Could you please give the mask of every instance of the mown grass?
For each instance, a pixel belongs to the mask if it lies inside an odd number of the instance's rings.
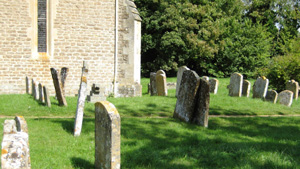
[[[194,125],[185,123],[172,118],[176,102],[175,90],[169,90],[169,97],[148,96],[146,86],[150,79],[142,79],[143,89],[143,97],[133,98],[108,98],[117,108],[121,116],[121,152],[122,168],[192,168],[294,168],[300,168],[300,143],[300,117],[271,117],[267,118],[261,117],[227,118],[214,117],[209,119],[209,125],[207,129]],[[29,128],[30,149],[32,168],[94,168],[94,127],[94,104],[86,103],[85,110],[85,115],[81,137],[73,137],[74,118],[37,118],[44,116],[53,117],[57,116],[68,117],[74,117],[76,109],[77,97],[67,97],[68,107],[59,107],[55,99],[51,98],[52,108],[45,107],[40,103],[36,101],[29,95],[0,95],[0,114],[9,116],[24,115]],[[211,95],[210,106],[210,114],[219,115],[285,115],[300,114],[300,105],[298,100],[290,107],[264,102],[260,99],[229,97],[226,87],[230,79],[219,79],[220,83],[218,95]],[[176,78],[169,78],[168,81],[176,82]],[[5,119],[0,119],[2,125]]]

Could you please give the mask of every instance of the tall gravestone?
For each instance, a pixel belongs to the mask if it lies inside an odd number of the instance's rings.
[[[183,66],[179,67],[177,74],[177,79],[176,88],[176,92],[175,96],[177,97],[179,92],[181,82],[183,73],[185,70],[191,70],[186,66]]]
[[[210,79],[209,81],[210,89],[210,93],[217,94],[218,90],[219,81],[218,80],[214,78],[215,79]]]
[[[39,90],[39,101],[43,103],[45,102],[43,88],[43,86],[40,82],[38,86]]]
[[[275,104],[277,102],[278,94],[275,90],[268,90],[265,98],[265,101],[271,102]]]
[[[34,98],[35,93],[34,84],[34,79],[32,79],[31,82],[31,94]]]
[[[43,86],[44,97],[45,99],[45,104],[47,107],[51,107],[50,95],[49,94],[48,90],[46,86]]]
[[[67,106],[67,101],[66,103],[65,96],[63,94],[62,88],[59,76],[59,72],[54,68],[49,69],[51,70],[52,77],[55,89],[56,95],[57,98],[60,106]]]
[[[157,95],[156,79],[156,73],[155,72],[151,72],[150,75],[150,95],[153,96]]]
[[[288,90],[285,90],[283,91],[278,94],[278,100],[280,104],[288,106],[291,106],[293,101],[293,92]]]
[[[82,69],[81,82],[78,97],[76,113],[74,127],[74,136],[80,136],[81,132],[83,119],[84,109],[85,101],[86,97],[87,83],[88,69],[87,64],[84,60]]]
[[[162,70],[160,70],[156,72],[156,81],[157,95],[160,96],[166,96],[168,95],[167,84],[166,79],[166,75],[164,71]]]
[[[189,70],[187,70],[183,72],[182,78],[177,99],[175,110],[173,116],[175,118],[181,119],[182,120],[186,122],[192,122],[192,120],[195,108],[195,102],[197,92],[200,82],[200,78],[195,71]]]
[[[209,112],[210,94],[210,86],[208,81],[203,79],[200,79],[200,84],[197,92],[196,105],[195,114],[193,119],[194,123],[201,126],[208,127],[208,118]]]
[[[230,84],[226,87],[229,89],[229,96],[234,96],[241,97],[242,93],[242,87],[243,79],[243,75],[242,75],[239,73],[233,73],[231,76],[230,80]]]
[[[253,89],[253,98],[259,98],[264,99],[266,95],[268,88],[269,80],[263,76],[262,77],[258,77],[254,84]]]
[[[249,97],[250,93],[251,86],[251,82],[247,80],[245,80],[243,81],[242,90],[242,96]]]
[[[286,84],[286,90],[292,91],[293,93],[293,97],[296,101],[298,99],[299,85],[299,83],[294,80],[289,80]]]
[[[63,94],[65,97],[65,88],[66,80],[68,73],[69,69],[66,67],[65,67],[61,68],[60,76],[61,78],[61,85]]]
[[[120,148],[121,122],[119,114],[117,110],[113,104],[107,101],[103,101],[95,103],[95,169],[120,169],[121,165],[121,157]]]
[[[25,80],[26,84],[26,93],[29,94],[30,94],[30,82],[28,77],[26,76]]]
[[[39,100],[39,90],[38,86],[39,82],[35,81],[34,84],[34,98],[35,100]]]

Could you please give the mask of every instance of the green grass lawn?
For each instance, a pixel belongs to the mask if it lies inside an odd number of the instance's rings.
[[[143,97],[131,98],[108,98],[117,108],[121,116],[121,168],[192,168],[295,168],[300,168],[300,117],[258,117],[228,118],[214,117],[209,119],[209,125],[207,129],[194,125],[185,123],[172,118],[176,102],[175,90],[169,90],[169,97],[148,96],[146,87],[150,79],[142,79],[143,91]],[[77,97],[67,97],[68,107],[59,107],[56,100],[51,97],[52,108],[45,107],[40,103],[36,101],[29,95],[0,95],[0,115],[11,116],[24,115],[29,127],[30,151],[32,168],[94,168],[94,127],[94,104],[86,103],[82,133],[80,137],[73,137],[73,131],[74,119],[69,117],[74,117],[76,109]],[[220,83],[218,95],[211,95],[210,104],[210,114],[217,115],[291,115],[300,114],[300,101],[295,101],[291,107],[264,102],[260,99],[229,97],[226,87],[229,83],[229,79],[219,79]],[[58,116],[66,118],[36,118],[41,116],[54,117]],[[176,82],[176,78],[167,78],[171,82]],[[2,125],[5,119],[0,119]],[[4,129],[0,129],[1,136]]]

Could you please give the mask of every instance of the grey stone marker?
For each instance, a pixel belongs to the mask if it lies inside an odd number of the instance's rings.
[[[281,92],[278,94],[278,99],[279,103],[287,106],[291,106],[293,101],[293,92],[288,90],[285,90]]]
[[[43,90],[43,86],[40,82],[38,86],[39,88],[39,101],[43,103],[45,103],[44,94]]]
[[[258,77],[254,84],[253,89],[253,98],[260,98],[264,99],[266,95],[268,87],[269,81],[268,79],[263,76],[262,77]]]
[[[88,70],[87,63],[84,61],[83,63],[81,79],[80,89],[79,89],[77,105],[75,120],[74,127],[74,136],[80,136],[81,132],[83,119],[84,109],[85,102],[86,96],[87,82]]]
[[[65,67],[61,68],[60,76],[61,78],[61,84],[64,97],[65,95],[65,88],[66,80],[68,73],[69,69],[66,67]]]
[[[157,95],[156,79],[156,73],[155,72],[151,72],[150,75],[150,95],[153,96]]]
[[[265,97],[265,101],[268,101],[273,103],[276,104],[278,96],[278,93],[274,90],[268,90],[266,96]]]
[[[102,94],[104,93],[100,93],[100,85],[98,84],[93,84],[92,86],[92,90],[90,91],[90,95],[87,96],[87,101],[93,103],[99,102],[101,101],[105,101],[106,99],[106,97]]]
[[[162,74],[159,70],[156,74],[156,79],[157,95],[160,96],[167,96],[168,94],[166,79],[166,76],[164,72]]]
[[[207,81],[209,81],[209,77],[207,76],[202,76],[202,80],[203,79]]]
[[[34,84],[34,98],[35,100],[39,100],[39,90],[38,86],[39,82],[35,81]]]
[[[2,144],[1,167],[3,169],[16,169],[14,168],[30,169],[31,167],[30,158],[29,147],[28,130],[27,125],[25,120],[22,116],[18,116],[13,120],[5,120],[4,125],[3,137]]]
[[[249,97],[250,96],[251,82],[247,80],[245,80],[243,81],[242,90],[242,96]]]
[[[195,113],[193,121],[195,123],[198,125],[205,127],[208,127],[209,106],[210,100],[210,86],[208,81],[204,79],[200,79],[200,83],[197,94],[196,105]]]
[[[210,89],[210,93],[217,94],[219,82],[218,80],[214,78],[215,79],[210,79],[209,81]]]
[[[286,90],[288,90],[292,91],[294,95],[293,96],[293,97],[296,101],[298,98],[299,87],[299,83],[297,81],[293,80],[289,80],[286,84]]]
[[[26,76],[25,80],[26,84],[26,93],[29,94],[30,94],[30,82],[28,77]]]
[[[35,93],[34,84],[34,79],[32,79],[31,82],[31,94],[34,98]]]
[[[178,95],[181,82],[183,73],[185,70],[191,70],[186,66],[182,66],[180,67],[179,68],[177,74],[176,90],[176,92],[175,96],[177,97]]]
[[[95,169],[120,169],[121,165],[120,141],[121,129],[121,122],[119,114],[117,110],[113,104],[107,101],[103,101],[95,103]]]
[[[186,122],[192,122],[192,120],[195,108],[195,100],[197,92],[200,82],[200,78],[195,71],[189,70],[187,70],[183,72],[181,83],[178,94],[177,99],[175,110],[173,116],[175,118],[177,118]]]
[[[45,104],[47,107],[51,107],[50,95],[46,86],[43,86],[43,90],[44,94]]]
[[[60,106],[67,106],[67,103],[63,94],[63,93],[60,80],[59,76],[59,72],[54,68],[51,68],[51,72],[54,85],[56,93],[56,96]]]
[[[239,73],[233,73],[231,76],[230,80],[230,84],[226,87],[229,89],[229,96],[234,96],[241,97],[242,91],[243,75],[242,75]]]

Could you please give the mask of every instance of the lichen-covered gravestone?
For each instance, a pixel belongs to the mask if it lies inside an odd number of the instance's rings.
[[[208,81],[203,79],[200,79],[200,83],[197,94],[196,103],[195,116],[194,114],[193,122],[201,126],[208,127],[208,118],[209,112],[210,94],[210,86]]]
[[[38,86],[39,90],[39,101],[43,103],[45,102],[43,88],[43,86],[40,82]]]
[[[236,96],[241,97],[242,91],[243,75],[242,75],[239,73],[233,73],[231,76],[230,80],[230,84],[226,87],[229,89],[229,96]]]
[[[47,107],[51,107],[50,95],[49,94],[48,90],[46,86],[43,86],[44,97],[45,99],[45,104]]]
[[[259,98],[264,99],[266,95],[268,88],[269,80],[263,76],[262,77],[258,77],[254,84],[253,89],[253,98]]]
[[[5,120],[4,125],[3,137],[2,144],[1,167],[3,169],[17,169],[15,168],[30,169],[31,167],[30,158],[29,147],[28,130],[27,125],[25,120],[22,116],[18,116],[13,120]]]
[[[156,73],[155,72],[151,72],[150,75],[150,95],[153,96],[157,95],[156,79]]]
[[[120,141],[121,129],[121,122],[119,114],[117,110],[113,104],[107,101],[103,101],[95,103],[95,169],[120,169],[121,165]]]
[[[186,66],[182,66],[178,69],[177,76],[176,91],[175,97],[176,96],[177,98],[178,95],[181,82],[183,73],[185,70],[191,70]]]
[[[156,72],[156,81],[157,95],[160,96],[166,96],[168,95],[167,84],[166,79],[166,75],[164,71],[162,70],[160,70]]]
[[[82,127],[83,118],[84,108],[86,96],[87,83],[88,69],[86,61],[85,63],[84,61],[82,69],[82,73],[80,87],[78,97],[76,113],[74,127],[74,136],[80,136]]]
[[[243,81],[242,90],[242,96],[249,97],[250,93],[251,86],[251,82],[247,80],[245,80]]]
[[[30,82],[28,77],[26,76],[25,80],[26,84],[26,93],[29,94],[30,94]]]
[[[299,85],[299,83],[297,81],[293,80],[289,80],[286,84],[286,90],[289,90],[293,92],[293,97],[296,101],[298,99]]]
[[[67,101],[66,103],[65,97],[62,90],[62,85],[60,81],[59,74],[59,72],[54,68],[49,69],[51,70],[52,77],[54,86],[55,88],[56,96],[58,100],[60,106],[67,106]]]
[[[194,116],[195,104],[195,100],[197,92],[200,82],[200,78],[195,71],[189,70],[187,70],[183,72],[181,83],[178,94],[177,99],[175,110],[173,116],[175,118],[181,119],[182,120],[186,122],[192,122],[193,114]]]
[[[283,91],[278,94],[278,100],[280,104],[288,106],[291,106],[293,101],[293,92],[288,90],[285,90]]]
[[[210,89],[210,93],[217,94],[219,82],[218,80],[214,78],[215,79],[210,79],[209,81]]]
[[[271,102],[275,104],[277,102],[278,94],[275,90],[268,90],[266,96],[265,97],[265,101],[267,101]]]

